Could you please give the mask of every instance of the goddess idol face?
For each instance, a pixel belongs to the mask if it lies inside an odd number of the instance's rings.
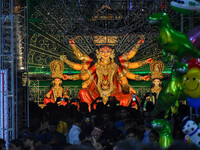
[[[58,78],[55,78],[53,82],[55,86],[56,85],[60,85],[62,82],[62,80]]]
[[[105,47],[100,48],[99,53],[101,57],[101,58],[105,60],[110,59],[111,55],[113,54],[113,50],[107,46],[103,46]]]
[[[152,83],[154,84],[154,86],[158,87],[159,85],[160,87],[161,83],[160,79],[154,79]]]

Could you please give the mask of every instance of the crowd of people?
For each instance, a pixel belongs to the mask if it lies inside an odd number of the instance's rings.
[[[79,107],[72,105],[60,106],[56,103],[48,103],[47,106],[42,109],[35,102],[30,102],[30,127],[21,127],[19,130],[19,135],[17,139],[10,141],[9,148],[11,150],[83,150],[131,150],[129,149],[138,150],[160,150],[164,149],[159,144],[159,132],[153,129],[152,130],[151,121],[156,119],[150,115],[152,107],[147,108],[145,111],[141,108],[136,109],[129,107],[125,107],[117,105],[113,102],[107,102],[110,104],[105,106],[102,101],[97,104],[96,108],[89,112],[87,103],[80,103]],[[189,114],[189,106],[180,104],[177,114],[171,115],[167,118],[171,123],[173,128],[172,131],[172,136],[174,141],[166,150],[186,150],[190,149],[195,150],[199,148],[193,144],[184,143],[184,135],[182,132],[182,126],[181,122],[184,117]],[[0,147],[2,150],[5,146],[5,141],[0,139]],[[160,115],[155,118],[162,118],[164,114],[160,114]]]

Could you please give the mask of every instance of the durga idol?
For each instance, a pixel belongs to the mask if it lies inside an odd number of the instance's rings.
[[[83,55],[75,44],[74,40],[70,40],[70,44],[74,52],[78,59],[84,62],[81,64],[77,64],[70,61],[66,59],[66,56],[60,56],[61,60],[68,64],[71,68],[82,71],[80,74],[70,75],[63,75],[63,79],[68,80],[77,80],[81,79],[86,81],[82,83],[82,88],[78,94],[78,98],[80,98],[81,102],[85,102],[88,103],[90,109],[92,103],[96,98],[101,97],[103,98],[103,103],[106,104],[108,100],[109,96],[116,97],[116,99],[120,101],[120,105],[125,106],[130,106],[132,96],[137,92],[128,84],[127,78],[137,80],[143,80],[148,81],[151,76],[144,76],[136,75],[128,71],[128,69],[132,69],[137,68],[153,61],[152,58],[142,61],[136,62],[128,62],[128,60],[132,58],[136,53],[139,46],[145,41],[142,38],[130,51],[118,57],[121,63],[121,67],[116,63],[114,61],[115,55],[114,50],[107,46],[102,47],[96,51],[96,56],[98,60],[95,64],[91,66],[92,59],[87,55]]]

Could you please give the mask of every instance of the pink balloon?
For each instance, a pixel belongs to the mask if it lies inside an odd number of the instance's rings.
[[[190,40],[197,49],[200,50],[200,26],[197,27],[193,29],[187,34]]]

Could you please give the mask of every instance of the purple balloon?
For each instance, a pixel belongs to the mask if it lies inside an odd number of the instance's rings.
[[[197,49],[200,50],[200,26],[197,27],[193,29],[187,34],[190,40]]]

